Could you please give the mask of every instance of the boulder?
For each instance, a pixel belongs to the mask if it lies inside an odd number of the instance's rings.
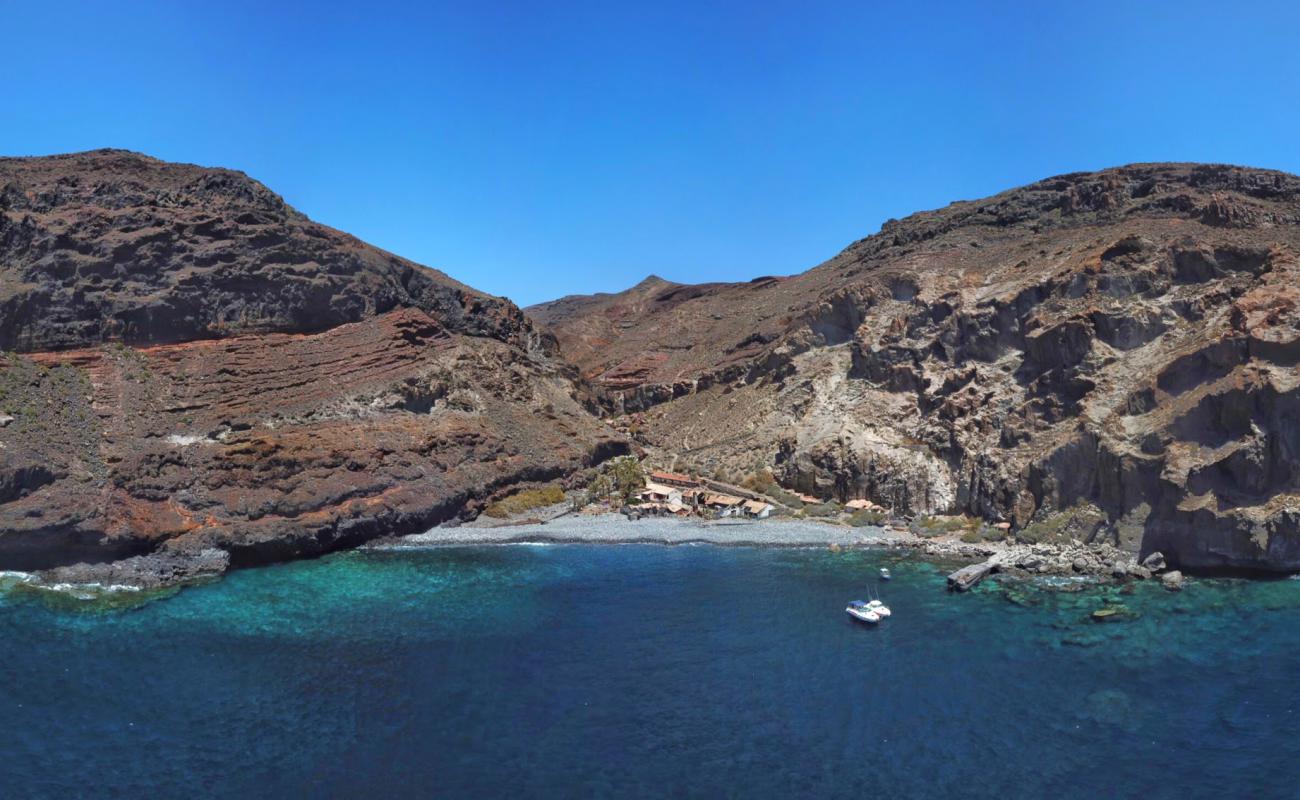
[[[1086,571],[1088,567],[1088,563],[1086,559],[1082,557],[1076,557],[1072,563],[1072,568],[1077,572],[1082,572]]]
[[[1146,556],[1141,562],[1141,566],[1153,572],[1158,572],[1166,568],[1166,562],[1162,552],[1156,551]]]
[[[1182,589],[1184,584],[1184,578],[1181,572],[1177,570],[1172,570],[1162,575],[1161,580],[1164,588],[1173,591],[1178,591]]]
[[[1150,570],[1138,564],[1134,564],[1127,567],[1127,573],[1130,577],[1141,580],[1145,580],[1151,578],[1152,574]]]
[[[949,575],[947,579],[948,589],[960,592],[968,591],[980,582],[986,577],[999,569],[999,559],[991,558],[985,562],[969,565]]]
[[[1046,560],[1040,556],[1031,554],[1019,560],[1018,565],[1021,569],[1034,570],[1046,564]]]

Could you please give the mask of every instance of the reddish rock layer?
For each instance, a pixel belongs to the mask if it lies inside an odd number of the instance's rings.
[[[627,445],[582,407],[570,367],[552,358],[553,343],[537,333],[516,307],[307,220],[260,185],[237,173],[160,162],[111,150],[50,159],[0,159],[0,339],[10,351],[0,360],[0,472],[0,568],[32,569],[160,551],[185,554],[220,548],[238,565],[315,554],[383,535],[415,531],[472,510],[485,499],[515,483],[551,480],[625,450]]]

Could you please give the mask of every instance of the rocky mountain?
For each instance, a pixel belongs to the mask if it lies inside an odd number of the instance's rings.
[[[590,414],[571,368],[556,357],[554,340],[540,333],[516,307],[306,218],[261,184],[238,172],[167,163],[129,152],[105,150],[66,156],[0,159],[0,364],[0,568],[37,569],[84,561],[203,554],[204,562],[246,564],[319,553],[381,535],[417,531],[472,510],[508,486],[553,479],[626,450],[627,442]]]
[[[864,497],[909,513],[965,513],[1011,524],[1017,535],[1031,539],[1068,536],[1110,540],[1135,551],[1159,550],[1184,569],[1300,570],[1300,315],[1300,177],[1275,172],[1220,165],[1146,164],[1053,178],[987,198],[894,220],[824,264],[794,277],[768,277],[741,284],[679,285],[653,277],[621,294],[562,299],[527,311],[558,338],[562,350],[601,391],[622,425],[679,465],[734,478],[769,469],[788,487],[843,500]]]

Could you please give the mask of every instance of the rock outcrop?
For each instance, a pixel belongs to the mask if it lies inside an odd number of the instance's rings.
[[[1179,569],[1300,570],[1300,429],[1292,422],[1300,404],[1300,178],[1282,173],[1221,165],[1148,164],[1057,177],[988,198],[892,221],[818,268],[789,278],[761,278],[748,283],[684,286],[652,278],[623,294],[568,299],[528,310],[596,386],[625,428],[684,465],[732,477],[769,469],[788,487],[843,500],[865,497],[902,513],[969,513],[1035,534],[1068,523],[1071,535],[1143,553],[1159,550]]]
[[[415,532],[472,510],[510,485],[551,480],[627,450],[627,442],[592,415],[571,367],[555,357],[555,344],[508,301],[477,292],[444,276],[309,220],[259,183],[237,172],[171,164],[120,150],[43,158],[0,159],[0,350],[0,481],[0,568],[31,569],[132,558],[152,573],[184,574],[175,558],[193,554],[209,572],[218,550],[235,566],[321,553],[383,535]]]

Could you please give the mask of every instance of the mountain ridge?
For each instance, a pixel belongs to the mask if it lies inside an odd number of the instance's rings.
[[[244,565],[311,555],[472,515],[494,496],[518,485],[555,480],[628,449],[626,442],[587,412],[588,397],[548,335],[536,329],[517,307],[305,217],[264,185],[236,171],[169,163],[119,149],[59,156],[0,159],[0,451],[0,568],[37,569],[131,557],[151,557],[166,570],[186,560]]]
[[[603,394],[612,413],[628,416],[645,444],[685,466],[734,478],[770,469],[789,487],[841,499],[863,497],[911,513],[967,513],[1012,524],[1017,534],[1107,538],[1136,551],[1162,550],[1187,568],[1289,569],[1300,567],[1300,539],[1296,526],[1300,477],[1290,466],[1300,445],[1283,420],[1297,402],[1293,353],[1300,354],[1293,286],[1300,249],[1300,178],[1285,173],[1226,165],[1153,163],[1057,176],[991,196],[893,220],[810,270],[773,281],[674,287],[531,307],[527,312],[556,335],[562,351]]]
[[[1300,568],[1300,435],[1288,421],[1300,408],[1300,177],[1230,165],[1140,164],[1061,176],[892,221],[808,271],[735,283],[680,284],[651,275],[624,292],[563,298],[524,310],[314,221],[244,173],[164,162],[127,151],[0,159],[0,568],[47,568],[83,561],[164,557],[245,565],[315,554],[473,514],[491,498],[518,486],[559,479],[634,447],[625,430],[660,463],[738,480],[771,472],[787,487],[840,500],[867,498],[905,514],[963,513],[1007,524],[1020,539],[1107,541],[1140,554],[1160,550],[1182,568],[1284,571]],[[599,403],[615,427],[590,412]]]

